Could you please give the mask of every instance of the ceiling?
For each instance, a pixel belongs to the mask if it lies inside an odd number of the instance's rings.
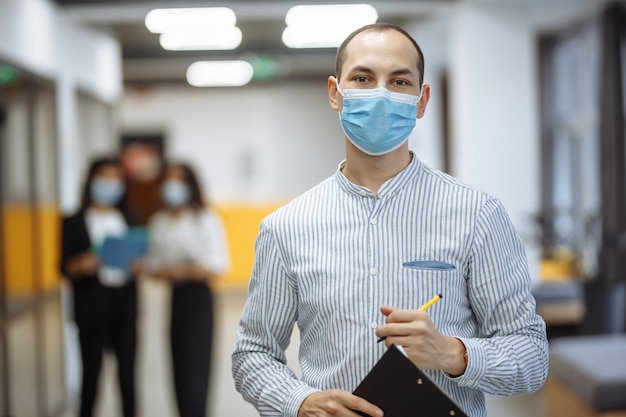
[[[214,1],[138,0],[54,0],[63,15],[82,24],[103,30],[111,34],[120,42],[123,58],[123,75],[125,84],[185,83],[186,68],[195,60],[220,60],[242,58],[262,63],[275,63],[276,72],[273,79],[294,79],[329,75],[334,67],[335,49],[290,49],[282,44],[281,37],[285,25],[284,18],[290,7],[299,3],[294,1],[278,0],[234,0],[218,2]],[[144,25],[144,18],[147,12],[154,8],[179,7],[195,7],[226,6],[235,11],[238,26],[242,32],[243,38],[241,45],[233,51],[164,51],[159,44],[157,35],[149,32]],[[402,25],[427,19],[433,14],[449,6],[454,0],[381,0],[366,2],[377,8],[379,16],[377,20]],[[305,4],[326,4],[335,2],[313,0]],[[341,1],[347,3],[356,1]]]

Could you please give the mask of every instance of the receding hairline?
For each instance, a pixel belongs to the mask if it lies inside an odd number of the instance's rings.
[[[403,35],[412,43],[416,50],[418,56],[417,67],[419,75],[419,79],[420,87],[423,83],[424,71],[424,57],[421,49],[412,36],[403,29],[395,25],[384,23],[376,23],[364,26],[354,31],[346,37],[337,50],[335,69],[335,75],[338,81],[341,76],[342,68],[346,60],[346,50],[349,43],[358,35],[365,32],[380,32],[395,31]]]

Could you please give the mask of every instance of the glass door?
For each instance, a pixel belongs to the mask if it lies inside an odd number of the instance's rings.
[[[57,264],[58,228],[56,161],[55,95],[53,85],[15,69],[15,78],[0,83],[0,106],[4,115],[0,128],[0,361],[0,411],[7,416],[57,416],[63,411],[65,403],[63,364],[62,324],[59,279]]]

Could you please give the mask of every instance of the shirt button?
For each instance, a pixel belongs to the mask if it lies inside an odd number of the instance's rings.
[[[370,220],[370,221],[372,225],[376,225],[377,223],[377,219],[373,218]]]
[[[378,326],[376,322],[372,322],[371,321],[370,326],[372,329],[376,329]]]
[[[369,270],[371,276],[373,276],[377,275],[377,269],[375,268],[371,268],[370,271]]]
[[[361,196],[365,197],[367,194],[368,193],[364,190],[361,190],[360,193]]]

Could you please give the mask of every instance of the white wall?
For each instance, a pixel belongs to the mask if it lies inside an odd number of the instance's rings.
[[[448,23],[449,18],[445,12],[450,10],[446,9],[431,17],[428,21],[407,24],[404,28],[419,44],[424,56],[424,83],[431,86],[431,96],[424,117],[418,120],[409,140],[409,146],[423,162],[436,169],[443,170],[444,165],[443,145],[442,141],[444,113],[443,115],[444,97],[442,78],[447,71]]]
[[[450,58],[452,143],[453,149],[453,174],[469,184],[483,189],[502,201],[518,230],[526,240],[528,253],[531,258],[531,271],[537,275],[538,247],[531,234],[534,216],[538,213],[540,201],[539,163],[538,86],[535,37],[532,28],[520,9],[460,5],[456,10],[451,22]]]
[[[121,71],[121,54],[118,42],[110,35],[84,27],[64,18],[50,0],[1,0],[0,5],[0,58],[42,77],[54,80],[64,77],[71,79],[73,83],[104,101],[113,102],[118,99],[122,92]]]
[[[290,199],[334,173],[344,154],[344,146],[338,116],[329,106],[325,78],[318,81],[298,83],[274,83],[241,88],[217,88],[207,89],[160,87],[149,90],[127,90],[120,109],[121,129],[126,132],[152,132],[159,130],[165,132],[167,157],[189,161],[197,168],[210,197],[217,202],[271,202]]]
[[[121,50],[117,40],[110,35],[83,27],[62,17],[56,6],[50,0],[0,0],[0,59],[17,66],[21,69],[55,83],[57,95],[57,129],[59,144],[60,205],[64,211],[74,210],[78,203],[78,191],[84,157],[78,154],[80,137],[78,130],[76,93],[78,89],[91,95],[102,102],[113,104],[119,99],[123,91],[121,68]],[[115,137],[111,137],[111,148],[113,149]]]

